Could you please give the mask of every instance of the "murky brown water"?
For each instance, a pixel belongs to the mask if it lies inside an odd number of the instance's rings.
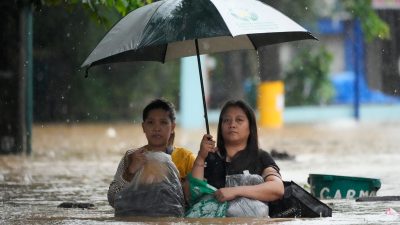
[[[133,222],[139,224],[293,224],[400,224],[400,215],[386,215],[385,211],[390,208],[400,212],[400,202],[356,202],[352,200],[330,200],[325,202],[333,207],[333,216],[329,218],[305,219],[263,219],[241,218],[209,219],[145,218],[130,218],[122,221],[114,217],[113,210],[108,204],[106,197],[107,190],[120,158],[126,149],[145,144],[145,139],[140,127],[129,124],[94,124],[66,125],[44,124],[35,126],[33,132],[33,156],[0,156],[0,181],[1,199],[0,224],[125,224]],[[377,178],[381,179],[382,186],[377,195],[400,195],[400,146],[400,123],[359,124],[351,122],[337,122],[317,125],[289,125],[281,129],[260,129],[261,146],[268,151],[274,148],[280,151],[285,151],[296,156],[295,161],[277,161],[281,169],[284,180],[292,180],[301,185],[306,185],[308,173],[320,173]],[[192,149],[196,152],[203,131],[191,131],[178,129],[176,143]],[[95,204],[95,209],[70,209],[56,208],[60,203],[73,201],[86,202]],[[211,133],[215,134],[215,127],[211,127]]]

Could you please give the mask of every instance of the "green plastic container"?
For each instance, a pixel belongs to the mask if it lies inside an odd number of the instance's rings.
[[[343,176],[332,175],[324,174],[309,174],[308,182],[311,188],[311,194],[317,198],[322,199],[352,199],[362,197],[376,196],[376,192],[380,189],[381,183],[379,179],[359,177]]]

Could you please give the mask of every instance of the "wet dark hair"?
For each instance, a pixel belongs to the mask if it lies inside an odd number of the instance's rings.
[[[258,138],[257,126],[255,114],[251,107],[248,104],[241,100],[230,100],[224,104],[219,117],[218,127],[217,142],[217,146],[222,155],[226,155],[225,143],[222,134],[222,122],[224,115],[228,109],[233,107],[237,107],[241,108],[244,112],[249,122],[249,131],[250,129],[249,135],[245,149],[241,151],[235,155],[231,162],[233,167],[237,170],[241,171],[247,169],[252,168],[255,163],[254,162],[257,156],[259,151]]]
[[[170,102],[164,99],[156,99],[152,101],[144,108],[143,112],[143,116],[142,117],[144,122],[146,120],[150,111],[156,109],[162,109],[169,113],[169,117],[173,123],[174,121],[175,123],[176,117],[175,108],[173,104]]]

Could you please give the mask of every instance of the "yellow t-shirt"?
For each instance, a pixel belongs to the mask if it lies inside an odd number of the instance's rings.
[[[188,150],[184,148],[178,147],[174,147],[174,149],[172,152],[171,157],[173,162],[177,168],[180,174],[180,178],[182,182],[186,177],[191,171],[196,157],[195,154]]]

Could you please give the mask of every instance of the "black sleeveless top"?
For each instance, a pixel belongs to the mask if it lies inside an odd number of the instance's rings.
[[[220,188],[225,187],[225,176],[228,175],[239,174],[243,174],[243,170],[240,171],[233,166],[231,162],[226,162],[226,157],[222,155],[214,153],[210,153],[206,160],[206,166],[204,170],[204,177],[210,185],[215,186],[213,187]],[[256,157],[253,162],[250,163],[250,165],[245,166],[245,170],[249,170],[250,174],[255,174],[262,175],[263,170],[268,167],[272,167],[276,169],[279,174],[279,168],[273,159],[267,151],[259,150]]]

